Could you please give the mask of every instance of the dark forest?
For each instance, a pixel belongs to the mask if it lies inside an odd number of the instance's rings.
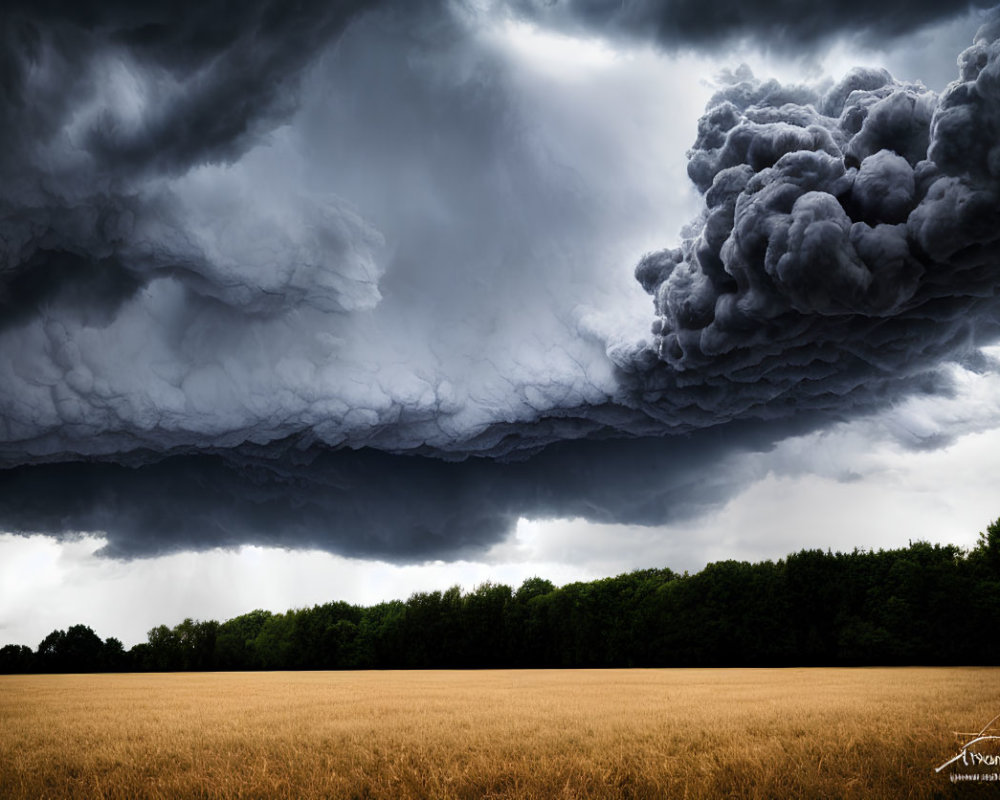
[[[467,594],[457,587],[366,607],[337,602],[276,614],[259,609],[223,622],[186,619],[172,628],[162,624],[149,631],[147,641],[126,650],[117,638],[102,639],[83,623],[50,633],[36,648],[9,644],[0,649],[0,673],[134,671],[579,667],[957,665],[1000,664],[1000,639],[994,633],[1000,614],[1000,518],[991,524],[971,551],[917,541],[902,549],[840,553],[806,549],[776,562],[716,561],[694,575],[652,568],[590,582],[572,583],[559,588],[543,578],[530,578],[517,588],[486,582]]]

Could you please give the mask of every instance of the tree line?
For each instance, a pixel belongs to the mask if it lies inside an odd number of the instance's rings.
[[[186,619],[172,628],[162,624],[149,631],[147,641],[126,650],[116,638],[102,639],[85,624],[51,632],[35,650],[14,644],[0,648],[0,673],[48,672],[433,668],[905,665],[1000,664],[1000,639],[995,632],[1000,616],[1000,519],[991,524],[972,550],[917,542],[900,549],[844,553],[806,549],[776,562],[716,561],[694,575],[655,568],[559,587],[542,578],[529,578],[518,588],[487,582],[467,593],[456,587],[366,607],[336,602],[280,613],[256,610],[223,622]]]

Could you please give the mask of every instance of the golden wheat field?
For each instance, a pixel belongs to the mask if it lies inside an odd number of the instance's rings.
[[[974,796],[995,786],[956,784],[932,769],[957,751],[954,731],[977,730],[1000,711],[1000,669],[882,669],[325,672],[0,676],[0,797],[219,798],[535,798],[905,797]]]

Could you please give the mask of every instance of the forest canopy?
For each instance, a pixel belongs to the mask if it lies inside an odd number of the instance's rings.
[[[540,577],[528,578],[518,588],[487,582],[466,593],[458,586],[365,607],[337,601],[282,613],[256,610],[223,622],[187,619],[171,628],[164,624],[149,630],[147,641],[126,650],[117,638],[102,639],[83,623],[50,633],[36,648],[9,644],[0,649],[0,673],[135,671],[577,667],[766,666],[942,664],[1000,664],[1000,640],[992,633],[1000,612],[1000,518],[988,526],[972,550],[917,541],[902,549],[840,553],[806,549],[775,562],[716,561],[694,575],[655,568],[559,587]]]

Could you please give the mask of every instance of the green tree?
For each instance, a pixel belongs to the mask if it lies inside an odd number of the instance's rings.
[[[66,670],[63,661],[63,650],[62,642],[66,635],[64,630],[54,630],[40,642],[36,651],[38,668],[43,672],[61,672]]]
[[[36,671],[35,653],[28,646],[9,644],[0,648],[0,674],[24,674]]]
[[[94,631],[87,626],[78,624],[69,627],[66,631],[56,630],[45,637],[38,647],[38,666],[41,671],[52,672],[94,672],[103,668],[103,652],[104,644]]]
[[[147,634],[147,641],[148,647],[144,653],[145,659],[145,668],[154,671],[176,671],[184,669],[184,653],[178,632],[162,624],[149,630]]]
[[[462,609],[461,624],[464,629],[464,650],[461,660],[456,662],[456,666],[493,667],[508,666],[510,661],[508,623],[507,613],[514,597],[510,586],[488,582],[481,584],[462,599]]]
[[[553,592],[556,588],[551,581],[536,576],[525,579],[515,593],[515,599],[520,603],[525,604],[529,602],[532,598]]]
[[[262,668],[256,647],[256,641],[264,625],[272,615],[269,611],[258,609],[229,620],[220,625],[216,635],[215,661],[217,668],[228,670],[249,670]]]
[[[106,638],[102,645],[100,671],[116,672],[128,669],[129,663],[129,658],[121,641],[113,637]]]
[[[290,668],[293,650],[293,635],[297,613],[292,611],[282,614],[275,614],[266,619],[255,640],[253,645],[260,668],[267,670],[281,670]]]
[[[979,532],[977,544],[970,556],[970,560],[987,578],[1000,579],[1000,517],[987,526],[986,532]]]

